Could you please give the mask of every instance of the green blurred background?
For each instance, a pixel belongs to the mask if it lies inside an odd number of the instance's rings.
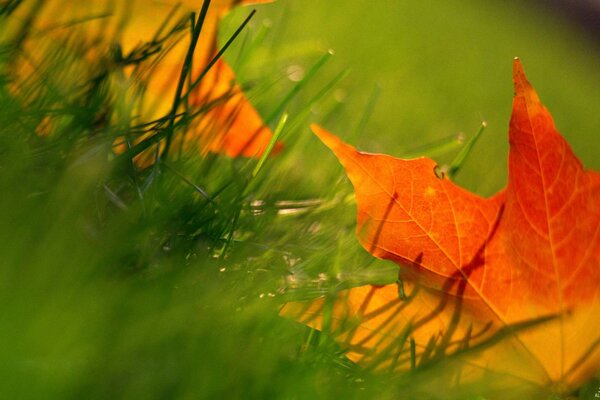
[[[596,139],[600,124],[600,36],[577,20],[569,18],[569,5],[573,8],[586,2],[564,2],[561,9],[556,1],[437,1],[417,2],[388,0],[372,1],[295,1],[291,0],[261,6],[256,20],[268,19],[273,26],[268,40],[272,43],[272,51],[254,62],[275,62],[280,69],[286,66],[277,59],[288,54],[290,65],[302,64],[302,57],[306,52],[333,49],[336,55],[328,67],[332,69],[350,67],[351,73],[339,86],[343,104],[339,113],[326,121],[326,128],[366,150],[401,155],[441,138],[462,133],[472,137],[483,120],[489,125],[468,164],[457,179],[459,183],[482,195],[490,195],[504,186],[506,177],[507,131],[512,99],[512,59],[520,57],[528,77],[553,115],[559,131],[565,136],[585,165],[599,169],[600,140]],[[380,90],[376,105],[358,139],[350,137],[360,122],[371,95],[377,86]],[[600,25],[590,12],[590,24]],[[443,164],[452,156],[438,157]],[[317,113],[312,119],[318,123],[322,119]],[[237,16],[248,12],[238,9]]]
[[[226,54],[262,115],[272,114],[296,83],[330,48],[336,52],[287,106],[290,119],[282,138],[286,146],[281,155],[268,159],[257,179],[245,182],[255,162],[214,157],[177,163],[172,168],[212,194],[226,185],[216,204],[209,204],[179,175],[163,170],[159,177],[125,172],[110,165],[110,142],[81,141],[93,120],[79,119],[64,140],[44,145],[34,133],[35,124],[22,123],[21,115],[42,117],[43,107],[20,102],[3,85],[0,94],[1,137],[0,200],[0,398],[210,398],[510,398],[549,397],[545,391],[527,386],[507,389],[502,380],[488,380],[452,393],[437,369],[397,377],[371,375],[347,362],[336,346],[324,336],[314,338],[305,327],[277,316],[280,305],[287,300],[313,297],[358,284],[394,282],[396,266],[374,260],[361,249],[355,237],[352,190],[336,160],[308,130],[309,122],[318,122],[362,149],[396,155],[433,154],[441,164],[450,162],[459,150],[438,151],[437,141],[464,133],[468,140],[485,120],[489,126],[457,177],[458,183],[482,195],[491,195],[505,185],[508,123],[512,98],[511,66],[513,57],[519,56],[533,85],[554,116],[557,125],[587,167],[600,169],[600,49],[598,38],[565,17],[566,13],[543,1],[434,1],[282,0],[261,6],[251,25]],[[240,7],[224,20],[220,38],[225,41],[249,11]],[[321,96],[315,97],[347,68],[350,74]],[[142,196],[136,196],[136,178],[148,184]],[[316,198],[317,206],[281,203]]]

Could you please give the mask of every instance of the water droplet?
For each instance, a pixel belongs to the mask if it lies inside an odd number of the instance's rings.
[[[305,69],[298,65],[291,65],[287,68],[286,73],[288,77],[291,81],[296,82],[301,81],[304,77],[305,74],[304,70]]]

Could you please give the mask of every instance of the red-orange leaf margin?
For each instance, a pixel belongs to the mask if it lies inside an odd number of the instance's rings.
[[[450,354],[465,353],[465,361],[472,370],[493,370],[545,386],[573,388],[600,372],[600,173],[585,170],[565,140],[557,131],[551,116],[526,78],[520,61],[515,59],[513,69],[515,94],[509,129],[509,174],[507,187],[488,200],[462,189],[445,177],[435,176],[436,162],[427,158],[404,160],[385,155],[360,152],[317,125],[312,126],[313,131],[338,158],[354,187],[357,204],[357,235],[364,248],[376,257],[398,262],[408,299],[400,298],[397,285],[359,287],[341,293],[333,303],[320,299],[307,303],[288,303],[281,313],[319,329],[323,328],[323,307],[333,306],[330,328],[352,360],[365,363],[374,362],[397,369]],[[466,349],[493,339],[501,334],[504,338],[499,345],[470,353]],[[528,329],[518,329],[530,321],[548,320]],[[411,354],[407,341],[414,339],[415,349]]]

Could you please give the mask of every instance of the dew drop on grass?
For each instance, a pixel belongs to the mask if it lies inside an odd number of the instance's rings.
[[[345,90],[341,89],[336,89],[334,93],[334,97],[337,102],[342,103],[344,102],[347,97],[347,93]]]
[[[302,80],[304,78],[305,74],[304,68],[298,65],[291,65],[287,68],[286,72],[288,79],[294,82],[298,82]]]

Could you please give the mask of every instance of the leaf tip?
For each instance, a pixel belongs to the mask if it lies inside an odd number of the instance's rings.
[[[338,150],[345,147],[351,147],[336,136],[328,131],[317,124],[311,124],[311,129],[316,136],[329,148],[335,153],[337,154]]]
[[[544,108],[537,93],[527,78],[523,65],[517,56],[513,61],[513,79],[515,94],[515,98],[519,97],[523,99],[528,106],[530,114],[539,113],[544,111]]]
[[[319,125],[315,123],[310,124],[310,128],[315,135],[320,139],[323,141],[327,136],[332,135]]]
[[[513,77],[515,96],[524,96],[529,104],[535,104],[540,102],[539,98],[537,94],[528,80],[525,74],[523,66],[520,59],[516,56],[513,61]]]
[[[515,87],[515,92],[519,93],[518,92],[519,87],[525,82],[527,82],[527,79],[524,72],[523,67],[521,60],[517,57],[516,56],[513,60],[513,80]]]

